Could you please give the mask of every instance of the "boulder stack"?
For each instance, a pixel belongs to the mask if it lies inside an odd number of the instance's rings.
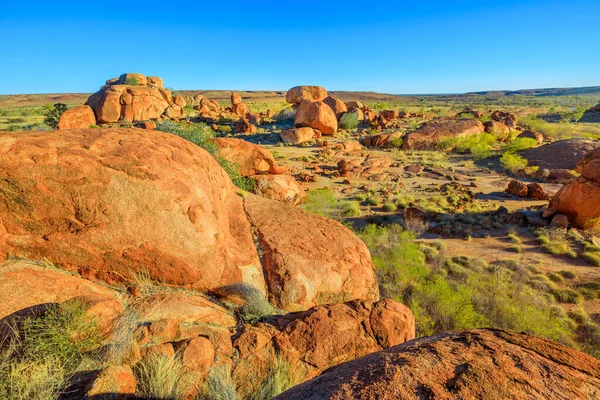
[[[107,81],[105,86],[90,96],[85,104],[93,110],[97,123],[104,123],[144,121],[165,116],[172,119],[177,119],[183,117],[183,108],[186,103],[181,95],[172,96],[171,91],[164,88],[162,79],[158,77],[146,77],[142,74],[128,73]]]

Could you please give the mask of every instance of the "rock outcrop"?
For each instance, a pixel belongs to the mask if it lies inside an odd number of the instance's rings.
[[[330,369],[318,377],[293,388],[276,397],[277,400],[298,399],[309,400],[328,399],[451,399],[591,399],[600,397],[600,361],[568,347],[531,336],[502,330],[480,329],[464,332],[443,334],[419,339],[351,361]]]
[[[522,198],[531,198],[539,200],[544,200],[548,199],[548,195],[540,184],[536,182],[528,183],[523,182],[515,180],[509,182],[507,187],[506,192]]]
[[[89,129],[85,130],[66,130],[60,135],[42,132],[0,134],[0,198],[0,259],[10,254],[16,254],[33,259],[48,259],[61,268],[80,273],[85,277],[111,282],[126,280],[134,272],[144,272],[154,279],[165,283],[204,290],[235,283],[245,282],[264,292],[263,272],[242,207],[242,202],[228,176],[209,153],[195,145],[172,134],[155,131],[150,134],[140,129]]]
[[[257,236],[263,254],[265,273],[267,280],[271,302],[278,307],[288,311],[300,311],[319,304],[338,303],[355,299],[370,301],[379,300],[379,292],[372,262],[367,247],[352,232],[338,222],[283,204],[249,194],[244,200],[245,210]]]
[[[374,147],[378,148],[389,147],[399,147],[403,145],[402,137],[405,135],[401,132],[393,132],[391,133],[383,133],[374,135],[366,136],[361,139],[361,144],[368,147]]]
[[[82,105],[69,109],[62,113],[59,119],[58,124],[58,129],[72,129],[89,128],[96,124],[96,119],[93,111],[90,107],[86,105]]]
[[[428,122],[416,130],[406,135],[403,144],[403,148],[407,150],[413,150],[434,149],[439,142],[446,139],[452,139],[480,134],[484,132],[484,126],[479,120],[471,119],[460,119],[456,120],[443,120]]]
[[[90,96],[85,104],[93,109],[97,123],[111,123],[119,121],[132,122],[159,118],[163,115],[173,119],[182,118],[185,101],[181,95],[172,96],[171,91],[163,88],[162,78],[154,77],[147,78],[141,74],[123,74],[120,78],[108,80],[105,86]]]

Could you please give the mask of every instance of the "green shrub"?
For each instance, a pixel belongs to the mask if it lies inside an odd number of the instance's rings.
[[[503,168],[512,173],[515,174],[526,169],[528,165],[528,161],[524,158],[518,155],[513,153],[508,152],[501,155],[500,162]]]
[[[139,397],[151,399],[180,400],[186,399],[186,394],[193,386],[198,377],[183,365],[183,363],[177,355],[174,359],[166,355],[160,354],[155,354],[144,359],[135,366],[136,386],[136,393]]]
[[[272,399],[276,396],[292,387],[297,383],[294,377],[294,370],[288,362],[277,356],[275,363],[269,369],[265,377],[262,381],[259,390],[246,398],[245,400],[255,400]]]
[[[96,327],[96,322],[86,314],[87,304],[80,301],[70,301],[59,305],[53,303],[41,314],[28,317],[7,331],[7,326],[1,327],[6,336],[0,338],[0,399],[29,399],[56,400],[68,384],[70,379],[87,357],[96,355],[101,343],[101,336]]]
[[[571,271],[566,270],[562,270],[558,272],[563,278],[568,279],[572,279],[576,278],[576,275]]]
[[[127,77],[124,83],[125,85],[138,86],[140,85],[140,83],[138,79],[134,77]]]
[[[61,115],[67,110],[66,104],[61,103],[57,103],[52,106],[47,105],[43,107],[45,110],[44,114],[45,116],[44,123],[48,125],[53,129],[57,129],[59,120]]]
[[[357,128],[359,124],[358,115],[356,112],[345,112],[340,119],[339,123],[339,127],[343,129],[355,129]]]
[[[356,217],[361,215],[361,213],[360,204],[356,201],[347,201],[342,203],[342,214],[346,217]]]
[[[338,216],[337,201],[333,192],[327,188],[320,188],[318,189],[314,189],[307,191],[307,200],[300,206],[304,210],[332,218]]]
[[[397,206],[394,203],[390,202],[386,202],[383,206],[384,211],[389,212],[393,212],[397,210]]]
[[[219,125],[218,124],[217,129],[219,132],[227,134],[232,133],[232,127],[228,125]]]
[[[101,343],[101,336],[98,331],[96,322],[86,314],[87,305],[79,301],[73,301],[49,306],[42,316],[28,318],[24,321],[21,329],[23,344],[23,349],[28,359],[41,360],[51,357],[67,367],[73,367],[82,359],[85,354],[97,349]]]
[[[593,251],[586,251],[581,255],[583,259],[584,259],[590,263],[595,266],[600,266],[600,253]]]
[[[199,398],[203,400],[239,400],[236,390],[227,366],[222,364],[216,364],[218,365],[213,365],[209,371],[204,387],[202,389],[202,394]]]
[[[537,141],[532,138],[516,138],[509,143],[502,149],[508,152],[512,152],[512,153],[525,150],[537,146]]]
[[[556,300],[560,303],[575,304],[579,304],[582,300],[581,294],[573,290],[569,289],[556,289],[552,291],[552,293]]]
[[[219,155],[218,147],[210,141],[214,138],[214,131],[205,124],[188,124],[173,122],[175,121],[166,120],[157,123],[157,130],[174,134],[183,138],[207,150],[217,161],[220,165],[227,173],[235,185],[244,190],[251,192],[255,186],[255,180],[241,176],[239,172],[239,165],[225,159]]]
[[[547,275],[550,280],[556,283],[560,283],[564,282],[564,279],[560,274],[552,272],[547,273]]]

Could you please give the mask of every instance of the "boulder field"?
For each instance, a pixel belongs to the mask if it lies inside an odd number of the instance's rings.
[[[336,400],[363,399],[582,399],[600,398],[600,361],[566,346],[530,336],[501,330],[481,329],[457,333],[441,334],[416,340],[345,363],[330,369],[318,377],[295,387],[277,396],[276,400],[301,399],[305,400],[328,399]]]
[[[89,129],[85,130],[66,130],[60,135],[45,132],[23,133],[5,133],[0,135],[0,211],[0,257],[19,256],[36,260],[48,259],[61,268],[91,279],[108,283],[129,282],[133,274],[142,272],[165,284],[205,291],[235,284],[247,284],[266,294],[265,277],[286,276],[289,282],[269,278],[272,300],[286,309],[296,311],[337,299],[377,300],[378,296],[374,269],[367,249],[352,232],[340,224],[281,203],[248,195],[243,199],[224,171],[208,152],[185,140],[169,133],[136,129]],[[253,232],[265,240],[267,259],[264,271],[254,241]],[[269,153],[258,165],[250,164],[248,170],[276,168]],[[325,262],[319,261],[321,251],[326,252]],[[319,280],[330,277],[326,284]]]
[[[484,126],[479,120],[473,119],[461,119],[457,120],[443,120],[428,122],[424,124],[419,128],[413,132],[407,134],[404,138],[403,149],[408,150],[421,150],[434,148],[442,140],[480,134],[484,132]]]
[[[221,366],[232,375],[241,396],[253,392],[281,358],[298,371],[300,381],[312,378],[332,366],[415,338],[414,314],[406,306],[389,299],[381,300],[370,254],[363,242],[342,224],[279,202],[240,191],[207,151],[175,135],[157,130],[103,129],[69,129],[62,132],[13,132],[0,135],[0,325],[54,304],[80,300],[89,316],[97,320],[106,340],[107,351],[119,355],[90,382],[88,395],[131,394],[136,386],[132,372],[138,363],[156,354],[179,359],[202,380],[214,366]],[[249,301],[248,293],[270,302],[275,314],[252,324],[241,318],[235,308]],[[262,164],[247,163],[252,174],[256,168],[273,172],[274,161],[263,153]],[[281,177],[286,175],[250,175]]]

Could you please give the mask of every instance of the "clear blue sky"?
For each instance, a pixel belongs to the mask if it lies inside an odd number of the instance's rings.
[[[444,93],[496,89],[587,86],[600,85],[600,1],[427,1],[397,2],[319,0],[271,1],[196,0],[165,1],[160,3],[127,1],[29,1],[3,0],[0,4],[0,93],[94,92],[108,79],[127,71],[162,76],[166,86],[178,89],[284,90],[299,84],[319,84],[330,90],[370,90],[389,93]]]

